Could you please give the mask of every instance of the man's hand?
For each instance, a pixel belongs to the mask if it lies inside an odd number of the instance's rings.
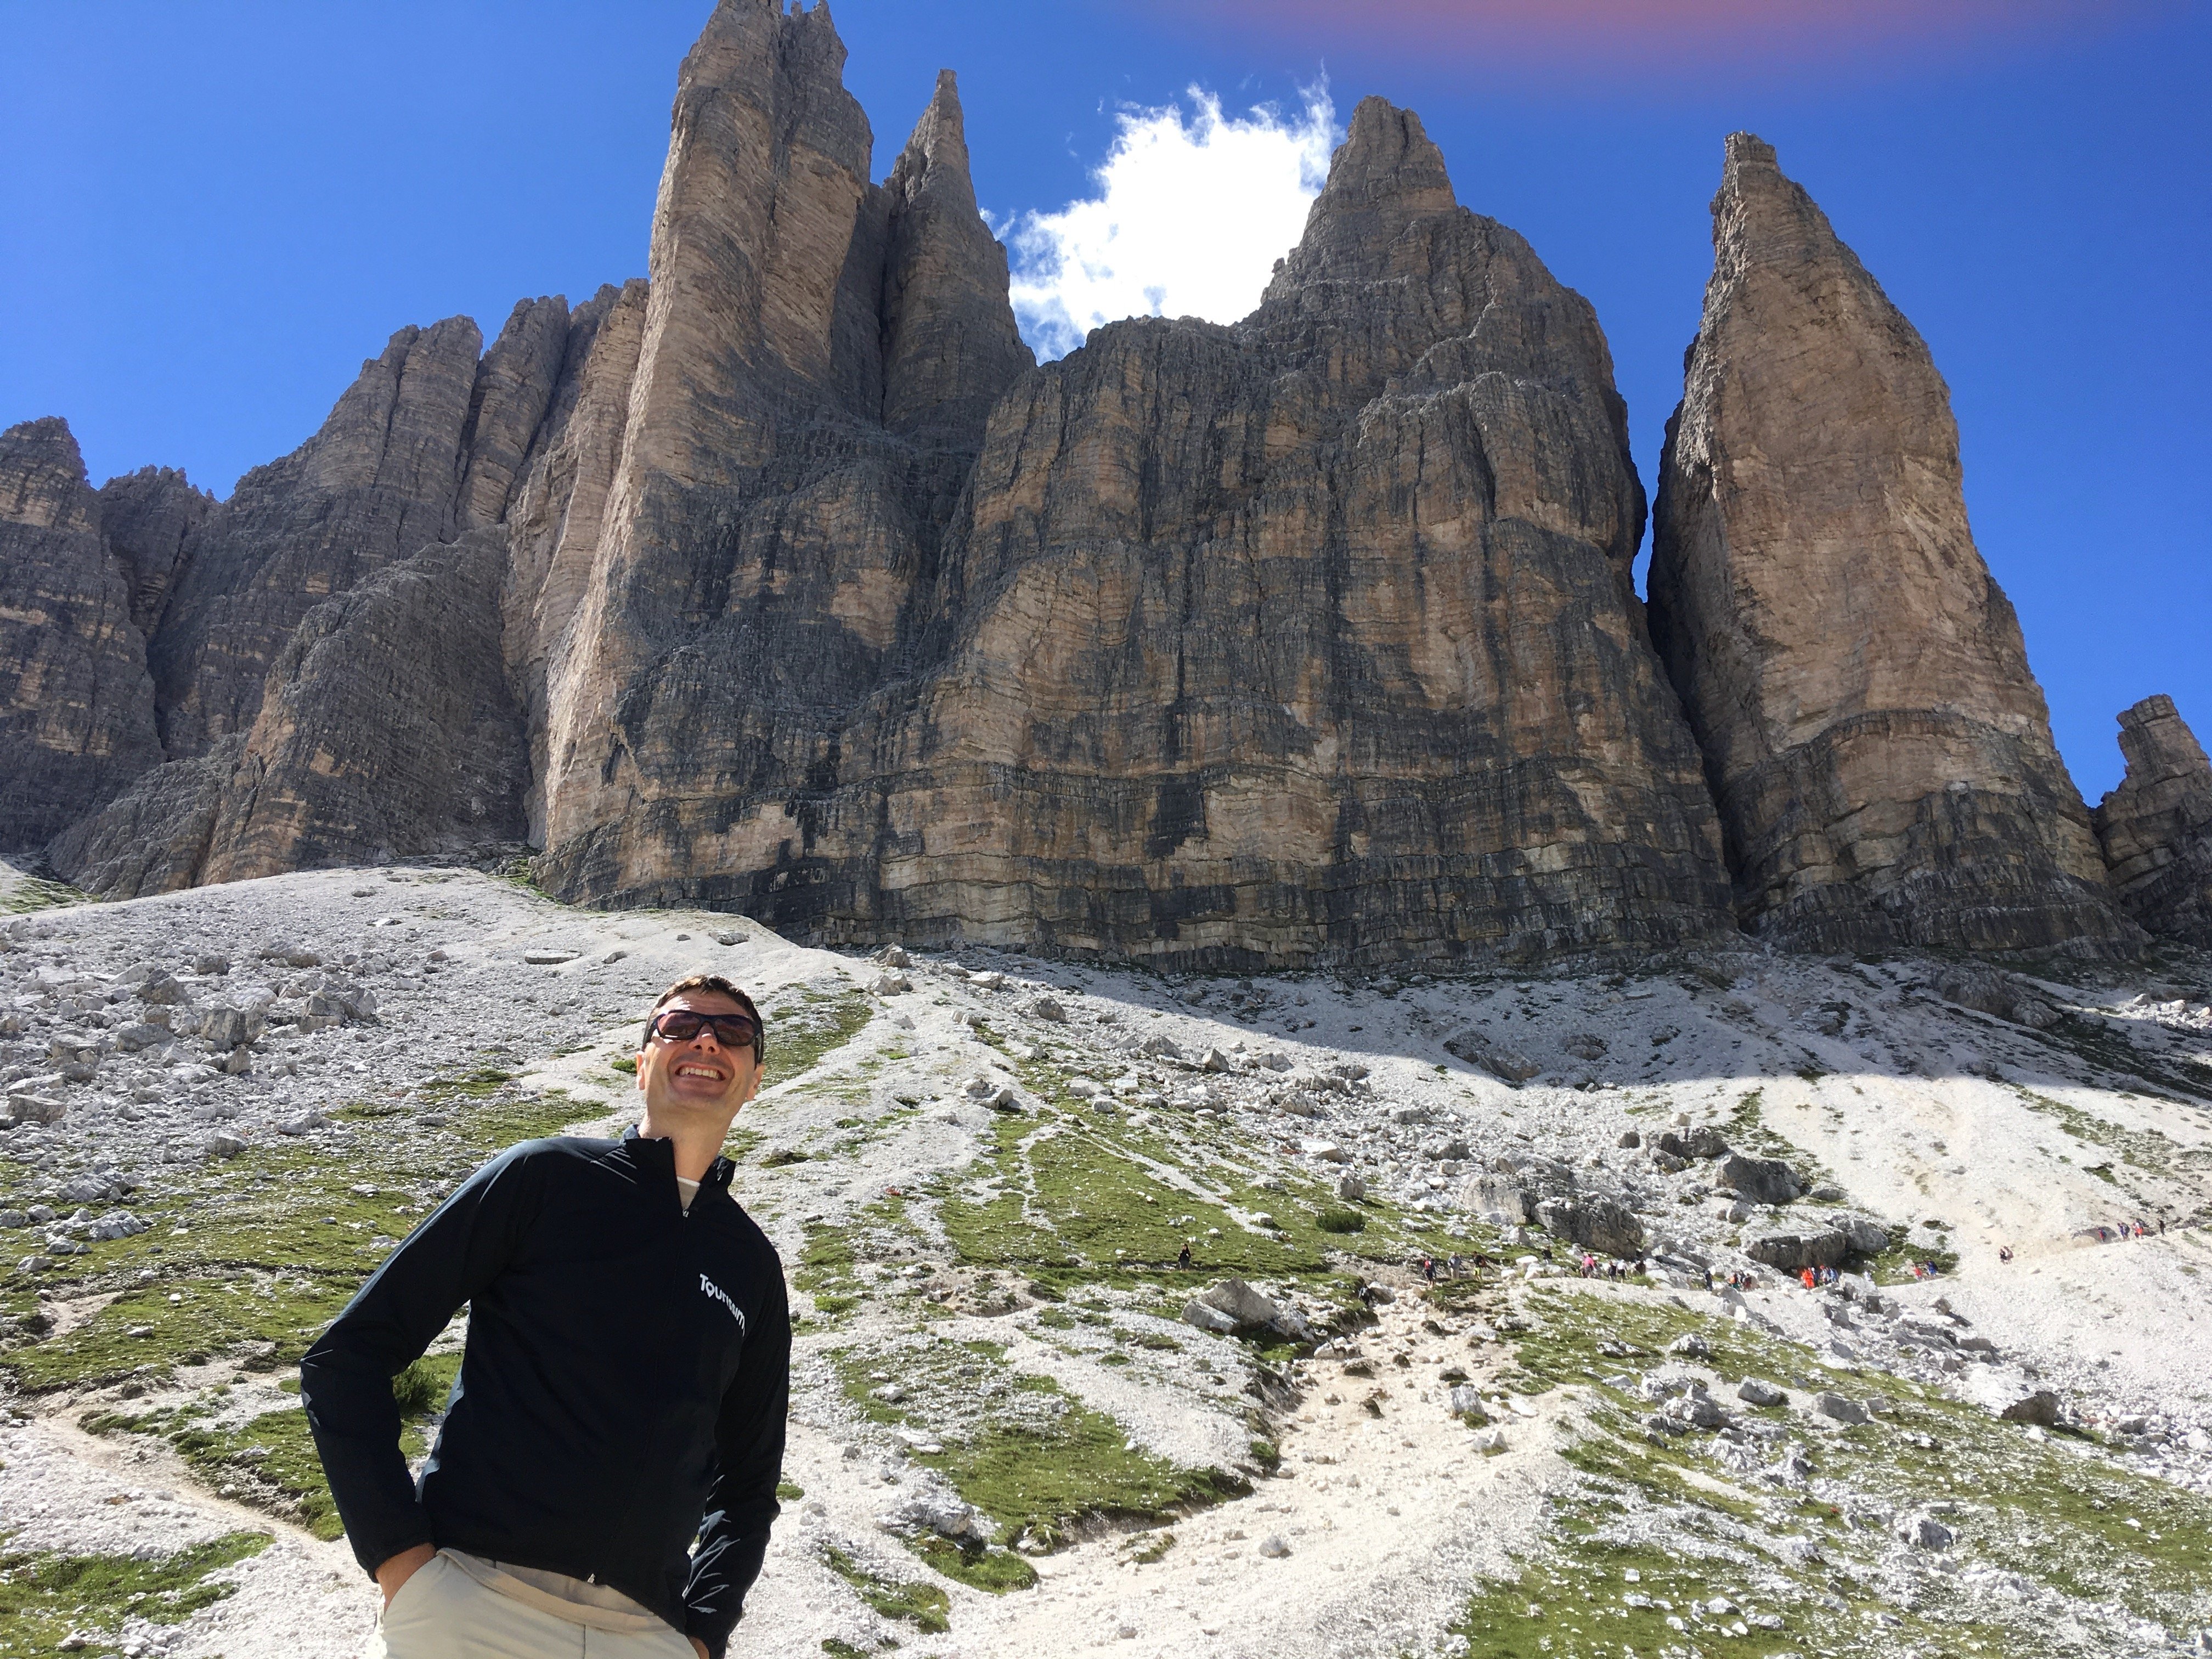
[[[388,1559],[376,1569],[375,1578],[382,1592],[385,1606],[388,1607],[401,1588],[413,1574],[433,1559],[436,1553],[434,1545],[425,1544],[412,1547]]]
[[[706,1644],[696,1636],[688,1638],[701,1659],[711,1659],[709,1650]]]

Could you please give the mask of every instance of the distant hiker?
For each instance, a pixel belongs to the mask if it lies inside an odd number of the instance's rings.
[[[1433,1257],[1425,1255],[1422,1259],[1421,1265],[1424,1276],[1426,1281],[1432,1284],[1437,1281],[1436,1264]]]
[[[1177,1259],[1177,1267],[1187,1270],[1192,1267],[1193,1262],[1193,1255],[1189,1243],[1184,1242],[1180,1249]]]
[[[1714,1287],[1712,1276],[1709,1267],[1702,1269],[1702,1275],[1705,1290],[1708,1292],[1713,1291]]]
[[[2014,1254],[2009,1246],[2001,1246],[1998,1255],[2000,1261],[2008,1263],[2014,1259]]]
[[[671,986],[653,1006],[635,1060],[641,1116],[619,1141],[568,1136],[522,1143],[480,1168],[386,1259],[301,1362],[302,1401],[337,1510],[357,1559],[384,1591],[385,1612],[368,1654],[390,1659],[720,1658],[766,1554],[784,1454],[791,1339],[785,1279],[774,1247],[728,1193],[733,1167],[720,1153],[735,1115],[757,1091],[765,1045],[761,1018],[750,996],[725,978],[697,975]],[[471,1312],[460,1370],[436,1443],[419,1480],[410,1480],[391,1382],[467,1304]]]
[[[1813,1268],[1808,1266],[1802,1270],[1801,1277],[1803,1287],[1809,1290],[1814,1288],[1815,1280]]]

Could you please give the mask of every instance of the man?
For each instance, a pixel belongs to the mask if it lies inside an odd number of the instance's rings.
[[[728,1194],[732,1165],[719,1155],[735,1114],[757,1091],[765,1048],[761,1019],[749,996],[726,979],[700,975],[672,985],[654,1004],[636,1060],[640,1121],[619,1140],[562,1137],[518,1145],[477,1171],[387,1259],[302,1360],[302,1399],[331,1490],[357,1557],[385,1594],[380,1650],[393,1659],[720,1659],[769,1542],[784,1443],[790,1340],[786,1287],[776,1252]],[[465,1354],[441,1431],[417,1483],[408,1479],[391,1379],[426,1349],[464,1303],[471,1310]]]

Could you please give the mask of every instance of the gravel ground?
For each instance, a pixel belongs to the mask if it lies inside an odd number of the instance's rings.
[[[878,962],[793,946],[749,921],[696,913],[592,914],[473,872],[404,868],[308,873],[118,904],[35,909],[0,925],[0,1063],[15,1119],[0,1146],[18,1171],[0,1250],[50,1328],[16,1328],[11,1356],[94,1328],[108,1299],[160,1279],[196,1224],[162,1207],[189,1179],[249,1182],[257,1158],[290,1147],[379,1182],[378,1152],[456,1146],[472,1111],[532,1100],[579,1127],[624,1121],[629,1080],[614,1069],[659,987],[701,967],[740,977],[771,1011],[771,1085],[744,1117],[738,1191],[796,1269],[813,1241],[853,1241],[842,1281],[804,1275],[788,1504],[734,1656],[816,1651],[824,1639],[945,1656],[1059,1651],[1320,1656],[1453,1652],[1469,1598],[1544,1542],[1594,1403],[1574,1387],[1513,1396],[1515,1345],[1486,1326],[1559,1285],[1791,1343],[1819,1363],[1996,1407],[2045,1389],[2130,1468],[2184,1492],[2212,1491],[2211,1319],[2203,1316],[2212,1144],[2212,1018],[2202,962],[2004,983],[2052,1013],[2046,1026],[1962,1006],[1945,963],[1798,959],[1743,950],[1552,975],[1158,977],[979,952]],[[88,1650],[257,1658],[356,1651],[374,1604],[343,1547],[221,1496],[159,1439],[76,1427],[88,1413],[200,1404],[227,1425],[284,1406],[276,1376],[215,1355],[131,1384],[9,1392],[0,1514],[15,1550],[144,1554],[254,1527],[278,1541],[218,1575],[238,1592],[179,1626],[95,1632]],[[1306,1209],[1351,1177],[1390,1226],[1514,1263],[1480,1312],[1424,1297],[1407,1248],[1357,1270],[1395,1297],[1355,1313],[1314,1276],[1259,1280],[1314,1331],[1295,1354],[1199,1333],[1124,1273],[1050,1291],[963,1257],[956,1205],[1008,1191],[1053,1135],[1091,1136],[1143,1186],[1142,1203],[1211,1256],[1287,1237],[1269,1212]],[[945,1469],[1017,1409],[1110,1419],[1133,1457],[1247,1473],[1250,1494],[1150,1524],[1098,1522],[1032,1560],[1039,1585],[1001,1597],[945,1578],[949,1631],[886,1622],[830,1564],[831,1549],[890,1582],[933,1578],[884,1518],[945,1487]],[[1633,1214],[1655,1274],[1637,1288],[1556,1279],[1537,1228],[1489,1226],[1503,1182]],[[1941,1279],[1808,1294],[1746,1253],[1763,1235],[1813,1231],[1844,1216],[1880,1223],[1910,1252],[1956,1262]],[[1704,1127],[1818,1183],[1794,1205],[1754,1206],[1723,1188],[1717,1159],[1655,1158],[1657,1136]],[[1492,1402],[1485,1442],[1455,1413],[1449,1369]],[[152,1263],[138,1279],[82,1279],[121,1238]],[[933,1364],[984,1352],[987,1388],[930,1383]],[[1262,1429],[1280,1446],[1281,1474],[1253,1468],[1247,1446]],[[878,1409],[876,1374],[911,1380],[899,1411]],[[1705,1273],[1761,1278],[1742,1295],[1709,1296]],[[2091,1230],[2141,1218],[2164,1234],[2100,1241]],[[1346,1367],[1396,1367],[1386,1403]],[[1167,1528],[1174,1545],[1141,1561],[1133,1542]],[[392,1240],[379,1232],[359,1242],[364,1271]]]

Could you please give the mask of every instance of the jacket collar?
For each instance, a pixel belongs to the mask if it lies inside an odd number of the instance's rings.
[[[626,1127],[621,1138],[622,1149],[639,1168],[674,1179],[672,1142],[665,1138],[643,1138],[635,1122]],[[734,1172],[734,1165],[727,1158],[718,1156],[710,1165],[701,1181],[701,1191],[726,1193]]]

